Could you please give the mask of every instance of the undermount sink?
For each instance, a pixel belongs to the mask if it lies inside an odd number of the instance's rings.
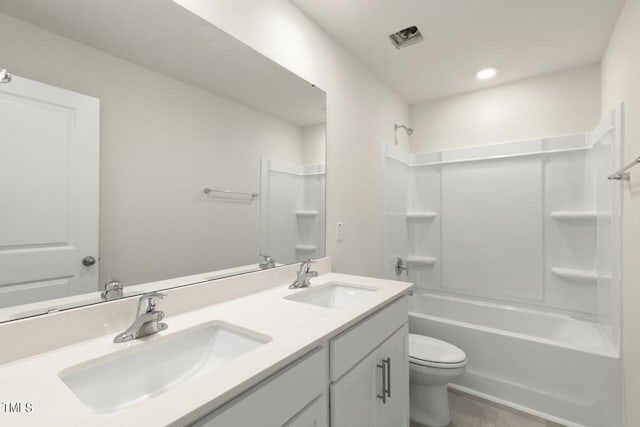
[[[330,283],[325,285],[321,285],[286,297],[285,298],[290,300],[319,306],[329,308],[344,308],[376,291],[378,289],[350,285],[339,283]]]
[[[74,366],[60,372],[59,377],[88,408],[97,413],[115,412],[162,393],[174,386],[223,366],[227,363],[269,342],[272,338],[223,322],[211,322],[168,335],[155,341],[145,343],[96,359]]]

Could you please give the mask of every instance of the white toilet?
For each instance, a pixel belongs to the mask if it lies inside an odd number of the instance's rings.
[[[465,353],[456,346],[440,340],[422,335],[409,333],[410,398],[410,416],[413,421],[433,427],[441,427],[450,424],[450,416],[448,400],[447,384],[451,382],[457,377],[465,372],[465,367],[467,362]]]

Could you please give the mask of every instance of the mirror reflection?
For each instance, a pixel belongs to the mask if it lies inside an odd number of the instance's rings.
[[[0,322],[126,296],[322,257],[325,252],[325,93],[168,0],[58,0],[1,0],[0,5],[0,38],[12,42],[0,44],[0,68],[8,71],[0,86],[0,194],[4,197],[0,209]]]

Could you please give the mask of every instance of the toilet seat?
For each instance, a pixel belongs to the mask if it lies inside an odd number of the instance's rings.
[[[466,365],[466,354],[462,350],[455,346],[444,341],[418,334],[409,333],[409,362],[413,365],[443,369],[453,369],[462,367]]]

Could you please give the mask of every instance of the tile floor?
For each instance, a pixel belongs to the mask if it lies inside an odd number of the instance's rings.
[[[449,390],[449,403],[451,411],[451,422],[448,427],[563,427],[559,424],[549,421],[502,406],[489,401],[455,391]],[[421,424],[411,421],[411,427],[426,427]]]

